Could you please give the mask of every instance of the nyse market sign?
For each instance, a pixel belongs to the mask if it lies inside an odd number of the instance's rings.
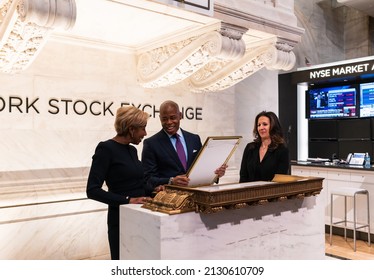
[[[123,101],[119,102],[98,100],[90,100],[63,98],[51,98],[48,100],[43,101],[38,97],[31,97],[7,96],[7,97],[0,95],[0,114],[35,114],[64,115],[89,116],[114,116],[118,107],[129,105],[134,106],[150,114],[152,118],[159,118],[159,107],[153,104],[143,103],[136,103]],[[202,120],[202,107],[182,106],[181,111],[183,118],[190,120]]]
[[[361,63],[352,65],[340,65],[327,68],[318,69],[313,71],[310,71],[310,79],[326,78],[342,76],[347,75],[357,75],[374,71],[374,63],[372,62],[363,62],[365,63]]]
[[[307,67],[293,73],[292,76],[292,83],[298,83],[303,82],[312,83],[320,81],[332,81],[336,78],[342,79],[350,77],[359,77],[365,75],[374,75],[374,60],[369,59],[350,63],[338,64],[326,66],[321,65],[321,67]]]

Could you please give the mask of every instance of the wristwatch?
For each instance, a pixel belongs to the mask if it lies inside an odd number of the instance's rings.
[[[174,177],[170,177],[169,181],[168,182],[169,185],[172,185],[173,183],[173,181]]]

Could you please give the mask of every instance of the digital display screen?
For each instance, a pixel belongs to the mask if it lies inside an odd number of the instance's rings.
[[[370,117],[374,116],[374,82],[370,83],[366,83],[360,84],[360,117]]]
[[[307,117],[311,119],[319,119],[342,118],[358,117],[356,106],[357,102],[356,85],[346,85],[344,86],[336,86],[332,87],[320,88],[311,89],[307,91],[308,104],[307,113]]]

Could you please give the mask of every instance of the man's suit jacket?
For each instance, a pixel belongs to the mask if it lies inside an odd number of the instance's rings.
[[[148,187],[152,189],[160,185],[167,184],[169,181],[170,177],[174,177],[178,175],[185,174],[187,172],[180,161],[177,153],[171,142],[169,137],[165,131],[162,130],[151,137],[144,140],[142,154],[142,161]],[[191,133],[181,129],[187,148],[187,169],[190,167],[196,157],[202,146],[200,137],[196,134]]]

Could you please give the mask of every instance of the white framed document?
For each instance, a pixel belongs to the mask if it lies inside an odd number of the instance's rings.
[[[212,136],[207,138],[198,155],[192,165],[187,172],[187,176],[190,180],[189,187],[195,187],[199,186],[210,185],[214,183],[218,176],[213,172],[222,165],[227,163],[235,151],[240,142],[241,136],[220,136],[214,137]]]

